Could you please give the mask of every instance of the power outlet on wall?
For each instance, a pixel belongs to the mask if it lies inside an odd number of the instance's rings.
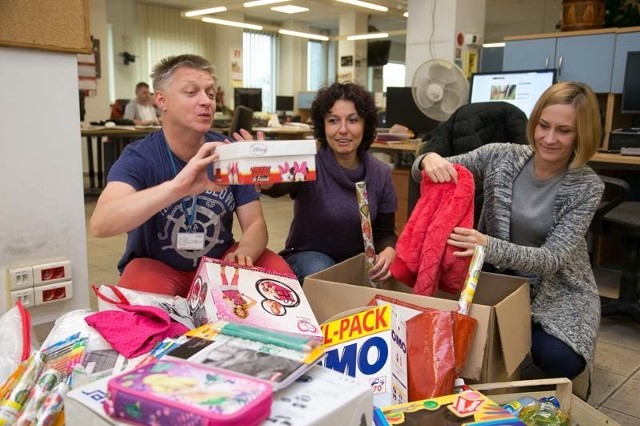
[[[51,284],[38,286],[33,288],[34,292],[35,305],[40,305],[72,299],[73,293],[72,281],[66,281],[64,282],[58,282]]]
[[[71,262],[66,260],[43,264],[33,265],[33,286],[39,286],[45,284],[71,280]]]

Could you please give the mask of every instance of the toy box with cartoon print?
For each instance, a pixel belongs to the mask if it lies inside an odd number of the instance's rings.
[[[196,327],[219,320],[253,325],[273,330],[308,336],[318,341],[322,341],[322,332],[298,281],[294,275],[280,274],[262,268],[241,266],[213,258],[203,257],[199,266],[187,297],[191,313]]]
[[[217,182],[228,184],[246,184],[292,182],[297,181],[311,181],[316,179],[315,155],[317,150],[315,140],[289,140],[287,141],[251,141],[231,143],[216,147],[216,151],[219,155],[219,159],[215,166],[215,177]]]

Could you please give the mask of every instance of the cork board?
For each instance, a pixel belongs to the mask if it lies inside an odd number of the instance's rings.
[[[80,53],[90,53],[92,48],[90,37],[88,0],[25,0],[9,1],[1,0],[0,5],[0,45],[5,46],[21,47],[56,51]]]

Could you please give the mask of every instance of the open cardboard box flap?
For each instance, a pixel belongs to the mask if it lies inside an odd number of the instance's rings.
[[[506,377],[513,374],[530,349],[531,334],[530,321],[529,288],[527,281],[522,278],[482,272],[480,276],[474,300],[469,314],[479,322],[467,361],[461,376],[469,379],[487,381]],[[457,306],[457,296],[444,293],[429,297],[412,294],[410,288],[398,282],[392,282],[384,289],[369,288],[364,262],[364,255],[361,254],[320,272],[306,277],[304,284],[304,291],[318,321],[323,323],[341,313],[366,305],[377,293],[425,307],[447,310],[455,310]]]

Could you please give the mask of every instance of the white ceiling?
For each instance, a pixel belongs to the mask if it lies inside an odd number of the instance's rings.
[[[182,11],[220,6],[226,6],[229,11],[210,15],[223,19],[231,13],[240,13],[244,14],[246,22],[279,26],[286,21],[299,21],[307,23],[313,29],[328,30],[337,35],[340,14],[351,12],[366,13],[370,15],[369,25],[376,27],[380,31],[398,31],[406,29],[406,19],[402,15],[407,9],[408,0],[368,0],[369,2],[388,7],[389,12],[380,12],[373,10],[341,3],[334,0],[292,0],[279,4],[248,8],[243,7],[243,3],[249,0],[149,0],[145,3],[156,4],[178,9]],[[291,15],[271,11],[270,7],[288,4],[306,7],[310,11]]]

